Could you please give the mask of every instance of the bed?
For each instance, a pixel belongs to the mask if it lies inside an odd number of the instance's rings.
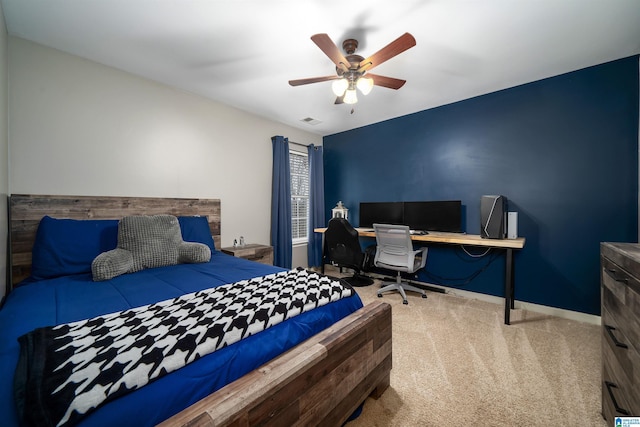
[[[17,425],[17,413],[13,395],[13,377],[20,350],[17,338],[35,329],[54,324],[62,324],[157,302],[213,287],[264,276],[285,273],[282,269],[232,257],[217,250],[220,245],[220,200],[113,197],[12,195],[9,204],[11,289],[0,312],[0,412],[6,425]],[[105,403],[79,421],[82,426],[115,425],[269,425],[341,425],[368,396],[379,397],[388,386],[391,364],[391,313],[389,304],[377,303],[364,306],[355,294],[311,310],[220,349],[129,393]],[[212,248],[211,260],[205,263],[185,264],[144,270],[95,283],[90,273],[78,271],[72,263],[69,275],[49,277],[38,269],[32,272],[32,252],[38,226],[44,218],[99,221],[119,220],[127,215],[150,215],[170,214],[185,220],[182,229],[184,241],[201,241]],[[209,239],[202,236],[203,219]]]

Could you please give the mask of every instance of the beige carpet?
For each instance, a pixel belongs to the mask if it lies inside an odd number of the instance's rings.
[[[501,305],[428,291],[428,299],[422,299],[418,294],[408,293],[409,305],[403,305],[399,294],[387,293],[382,299],[392,305],[393,327],[393,367],[390,386],[379,400],[367,399],[361,416],[346,427],[401,426],[607,426],[601,415],[600,362],[600,330],[597,326],[521,310],[512,311],[512,326],[503,325],[504,309]],[[378,282],[371,286],[356,289],[364,303],[377,300]]]

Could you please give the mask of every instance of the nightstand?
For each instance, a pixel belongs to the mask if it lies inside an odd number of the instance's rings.
[[[271,246],[259,244],[245,244],[244,246],[230,247],[226,247],[221,249],[222,252],[233,256],[269,265],[273,265],[273,249]]]

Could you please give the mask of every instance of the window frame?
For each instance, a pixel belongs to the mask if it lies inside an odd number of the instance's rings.
[[[290,159],[289,164],[290,168],[291,200],[292,242],[293,246],[308,244],[309,238],[310,216],[310,185],[309,162],[309,157],[307,152],[295,150],[290,148],[289,151]],[[306,159],[307,187],[307,192],[306,196],[293,193],[293,179],[294,173],[291,166],[293,156],[298,156]],[[306,199],[306,231],[303,237],[293,237],[298,234],[294,232],[294,219],[299,221],[302,217],[299,215],[294,215],[294,208],[297,206],[294,202],[294,198],[302,199]],[[303,174],[295,174],[301,176]]]

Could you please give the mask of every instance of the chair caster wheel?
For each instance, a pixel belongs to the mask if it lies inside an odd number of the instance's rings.
[[[377,294],[377,295],[380,299],[382,296],[382,294]]]
[[[403,304],[406,305],[408,305],[408,301],[407,300],[403,300]]]
[[[426,299],[427,297],[427,295],[426,294],[422,294],[422,298]]]

